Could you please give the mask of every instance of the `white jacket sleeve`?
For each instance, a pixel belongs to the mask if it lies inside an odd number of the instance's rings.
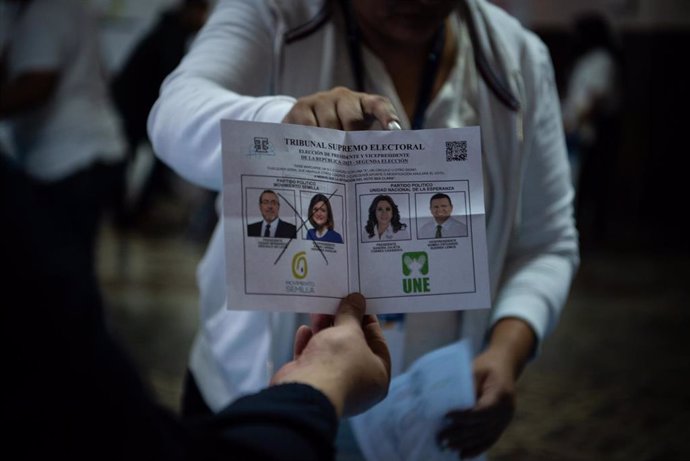
[[[568,294],[571,281],[579,263],[577,236],[573,216],[573,189],[571,185],[558,98],[549,54],[542,42],[530,35],[523,63],[526,100],[523,110],[526,148],[522,176],[522,185],[517,218],[509,246],[501,283],[492,317],[492,324],[504,317],[517,317],[529,323],[540,341],[555,327]]]
[[[272,14],[266,2],[257,0],[227,1],[221,0],[198,36],[189,52],[178,67],[163,83],[160,95],[149,116],[148,131],[156,155],[184,178],[198,185],[217,190],[222,187],[220,139],[220,119],[232,119],[271,122],[280,122],[294,104],[294,98],[283,96],[264,96],[271,94],[274,39],[276,33]]]

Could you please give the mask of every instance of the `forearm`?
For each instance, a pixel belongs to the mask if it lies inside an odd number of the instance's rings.
[[[202,78],[197,77],[179,76],[180,80],[168,82],[164,87],[160,98],[152,110],[148,122],[148,132],[157,156],[184,178],[200,186],[220,191],[222,184],[220,120],[225,119],[246,120],[279,122],[294,103],[294,99],[277,97],[252,97],[239,95]]]
[[[270,12],[266,2],[244,1],[220,2],[207,24],[196,39],[194,45],[177,69],[167,78],[162,87],[160,97],[151,111],[148,122],[148,132],[157,156],[186,179],[201,186],[217,190],[222,187],[220,136],[220,119],[280,122],[295,102],[292,98],[267,96],[271,89],[274,31]]]
[[[190,458],[202,458],[206,457],[215,459],[228,456],[239,459],[283,460],[286,455],[306,460],[317,460],[332,459],[334,455],[334,441],[338,426],[338,420],[329,399],[312,387],[302,384],[285,384],[270,387],[258,393],[241,398],[209,420],[200,421],[191,427],[194,444]]]
[[[540,71],[535,78],[526,80],[528,93],[525,124],[525,151],[522,184],[520,191],[520,203],[502,271],[500,285],[494,304],[492,315],[492,326],[504,318],[521,319],[532,328],[538,343],[552,331],[557,324],[568,294],[571,282],[579,263],[577,232],[574,225],[573,212],[574,192],[572,186],[556,91],[552,73]],[[537,69],[551,69],[548,51],[541,43],[530,67]]]
[[[494,326],[491,332],[487,351],[497,354],[512,372],[515,380],[519,377],[525,365],[533,355],[537,344],[537,338],[532,328],[524,321],[517,318],[505,318],[498,321]]]

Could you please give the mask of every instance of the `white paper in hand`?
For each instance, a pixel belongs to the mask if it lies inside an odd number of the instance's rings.
[[[363,453],[368,461],[381,461],[394,459],[404,461],[457,461],[457,452],[441,451],[436,441],[436,435],[442,427],[444,417],[447,411],[471,408],[475,402],[472,374],[472,364],[469,341],[463,340],[426,354],[413,363],[406,372],[394,378],[387,398],[368,412],[350,419],[356,438]]]

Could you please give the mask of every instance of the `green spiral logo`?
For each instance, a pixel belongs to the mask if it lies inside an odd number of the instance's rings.
[[[308,273],[308,269],[306,253],[305,250],[297,253],[293,256],[292,263],[292,273],[295,278],[300,280],[305,278]]]

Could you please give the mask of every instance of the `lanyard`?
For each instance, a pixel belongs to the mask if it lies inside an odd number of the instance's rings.
[[[445,27],[443,23],[435,35],[432,49],[428,55],[417,96],[417,102],[410,126],[415,130],[423,128],[425,120],[425,114],[431,101],[432,92],[440,64],[441,58],[445,43]],[[357,91],[364,92],[364,65],[362,55],[360,34],[350,0],[342,0],[345,15],[347,40],[350,62]]]

